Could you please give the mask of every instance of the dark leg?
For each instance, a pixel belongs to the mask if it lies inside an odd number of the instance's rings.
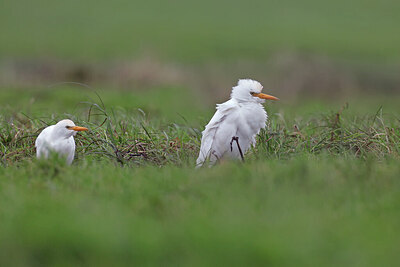
[[[232,153],[233,147],[232,148],[233,141],[236,141],[237,145],[242,161],[244,162],[244,158],[239,142],[239,137],[235,136],[233,137],[232,138],[232,139],[230,143],[231,151]]]

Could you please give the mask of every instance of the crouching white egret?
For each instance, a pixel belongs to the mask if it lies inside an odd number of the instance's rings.
[[[57,124],[46,127],[38,136],[35,143],[36,151],[37,158],[48,158],[49,154],[53,152],[66,157],[67,163],[71,164],[74,158],[75,150],[75,144],[74,137],[78,131],[87,131],[88,129],[84,127],[76,126],[73,121],[66,119],[58,122]]]
[[[267,114],[262,104],[267,100],[279,100],[276,97],[261,93],[263,87],[259,82],[249,79],[243,79],[238,81],[238,85],[232,88],[231,99],[221,104],[217,104],[216,112],[202,133],[201,146],[199,156],[196,162],[198,168],[208,161],[211,166],[224,157],[235,158],[244,160],[243,156],[251,146],[256,144],[256,137],[260,130],[266,126]]]

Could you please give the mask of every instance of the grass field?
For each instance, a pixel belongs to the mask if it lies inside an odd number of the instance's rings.
[[[195,170],[194,163],[199,146],[200,131],[214,109],[190,103],[194,97],[186,90],[163,89],[139,93],[98,92],[104,102],[104,106],[93,92],[64,87],[54,91],[34,89],[26,95],[22,91],[2,92],[0,131],[1,144],[0,157],[3,166],[0,170],[0,260],[3,265],[133,265],[297,265],[358,266],[395,265],[399,260],[398,246],[400,215],[400,167],[398,163],[400,151],[400,132],[399,111],[395,99],[380,110],[378,101],[370,112],[365,111],[366,102],[359,101],[348,106],[333,102],[329,105],[312,101],[306,104],[280,107],[278,102],[267,106],[271,118],[269,128],[260,134],[258,146],[247,155],[246,163],[224,162],[215,168]],[[70,168],[57,159],[45,162],[35,160],[33,143],[39,129],[64,117],[69,117],[92,130],[77,137],[77,158]]]
[[[399,167],[397,159],[390,159],[380,162],[373,160],[365,161],[352,157],[319,157],[305,155],[288,161],[272,160],[253,161],[245,165],[227,164],[216,168],[197,171],[187,167],[166,167],[122,168],[108,162],[95,163],[85,159],[71,167],[25,163],[21,166],[1,169],[1,262],[5,265],[74,265],[135,265],[262,265],[266,264],[307,266],[312,265],[334,266],[338,265],[359,266],[396,265],[399,259],[398,247],[399,231]]]
[[[276,1],[253,0],[249,1],[187,1],[181,0],[167,1],[129,1],[119,0],[110,5],[108,1],[81,1],[73,0],[61,3],[48,0],[38,2],[5,0],[0,11],[0,30],[5,41],[0,43],[0,56],[6,58],[60,58],[71,61],[93,60],[97,61],[135,58],[144,53],[155,54],[159,57],[175,61],[200,62],[227,60],[234,63],[237,59],[265,60],[273,53],[288,50],[315,53],[348,59],[396,63],[400,60],[399,55],[400,38],[398,31],[400,21],[397,11],[400,7],[399,0],[356,0],[320,1],[314,0],[296,1],[292,0]]]
[[[400,81],[398,77],[400,37],[399,1],[387,0],[319,1],[315,0],[247,1],[122,1],[17,1],[5,0],[0,7],[0,266],[160,266],[396,266],[400,260],[400,163]],[[270,118],[267,128],[260,133],[257,146],[249,151],[245,163],[224,161],[212,168],[194,169],[203,128],[215,111],[215,104],[226,100],[236,80],[247,76],[261,81],[269,92],[282,100],[265,105]],[[74,163],[69,167],[56,157],[44,162],[35,158],[34,140],[43,128],[66,117],[91,130],[76,136],[77,151]]]

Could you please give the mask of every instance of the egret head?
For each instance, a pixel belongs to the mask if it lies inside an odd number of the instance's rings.
[[[78,131],[87,131],[88,129],[84,127],[76,126],[73,121],[69,120],[70,119],[66,119],[58,122],[55,126],[55,131],[54,131],[56,135],[61,137],[62,138],[68,138],[72,136],[75,136]]]
[[[267,100],[279,100],[276,97],[261,93],[263,86],[257,81],[249,79],[240,79],[238,82],[237,86],[233,87],[232,89],[231,98],[235,99],[240,102],[249,102],[264,103],[266,99]]]

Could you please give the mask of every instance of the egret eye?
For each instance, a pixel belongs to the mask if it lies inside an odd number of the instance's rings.
[[[68,129],[72,128],[72,126],[67,126],[64,128]]]
[[[256,93],[254,92],[250,92],[250,93],[253,97]]]

